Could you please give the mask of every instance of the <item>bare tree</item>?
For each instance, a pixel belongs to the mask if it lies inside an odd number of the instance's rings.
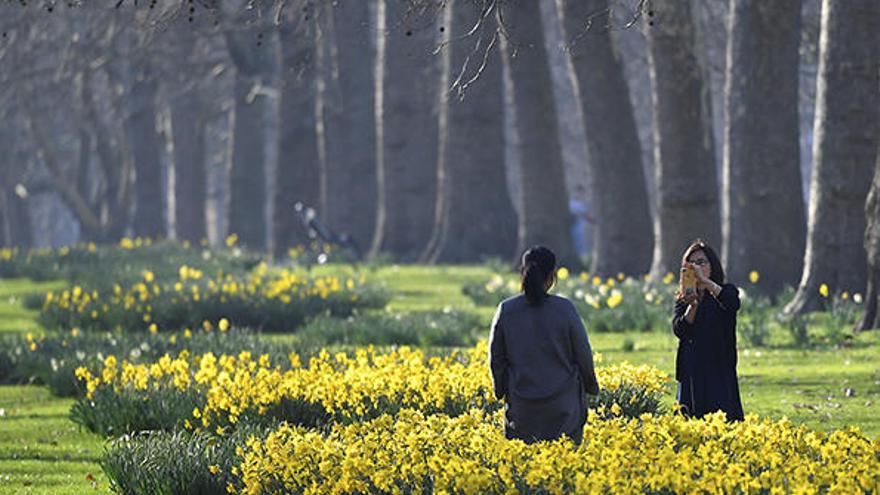
[[[233,17],[228,21],[232,24],[224,33],[231,58],[236,69],[234,96],[234,111],[232,115],[232,152],[229,205],[227,210],[229,232],[237,234],[242,244],[255,249],[266,247],[265,201],[266,197],[265,115],[267,107],[265,91],[266,80],[273,69],[274,53],[266,46],[273,31],[258,19],[243,20]]]
[[[375,109],[375,53],[373,41],[377,35],[374,15],[376,2],[372,0],[344,0],[330,3],[326,8],[324,47],[329,51],[322,75],[324,79],[323,112],[327,158],[322,174],[326,199],[321,211],[329,226],[337,231],[346,233],[361,247],[367,248],[375,230],[376,202],[376,160]]]
[[[28,169],[15,151],[15,142],[18,131],[15,126],[9,125],[12,119],[10,115],[3,115],[0,111],[0,116],[7,124],[0,131],[0,149],[4,150],[0,158],[0,246],[32,247],[33,241],[32,225],[29,212],[30,208],[30,200],[28,191],[24,185],[27,181]]]
[[[317,99],[317,62],[318,26],[323,20],[316,17],[317,13],[310,10],[299,22],[283,24],[280,29],[282,70],[280,103],[281,121],[279,162],[276,170],[273,227],[273,252],[276,257],[283,256],[292,245],[303,244],[306,240],[293,207],[299,201],[311,207],[319,206],[319,180],[321,165],[318,149],[316,97]]]
[[[591,271],[604,276],[617,274],[638,275],[645,273],[650,267],[653,242],[653,234],[639,140],[634,119],[633,109],[621,63],[610,36],[612,21],[609,0],[558,0],[579,91],[589,156],[588,164],[593,187],[592,194],[597,221]],[[626,198],[626,207],[621,207],[621,198]]]
[[[807,242],[804,258],[804,269],[796,295],[784,310],[789,314],[797,314],[814,310],[820,307],[818,288],[824,283],[833,291],[859,291],[865,287],[867,263],[863,241],[866,223],[864,207],[876,161],[880,131],[880,88],[878,56],[880,50],[880,3],[872,0],[824,0],[822,8],[820,55],[815,119],[814,164],[812,169]]]
[[[507,187],[504,159],[502,69],[497,47],[499,34],[496,29],[494,5],[479,6],[467,0],[454,0],[447,8],[444,25],[449,25],[444,53],[445,80],[451,89],[445,92],[441,109],[441,149],[438,174],[438,188],[434,227],[430,243],[421,258],[427,262],[458,262],[477,261],[484,256],[512,257],[516,238],[516,217]]]
[[[415,259],[429,241],[434,215],[438,142],[438,109],[440,85],[439,57],[433,54],[440,32],[435,28],[436,14],[429,5],[414,6],[403,0],[381,0],[378,5],[378,28],[380,32],[377,60],[379,71],[376,80],[380,86],[376,102],[376,123],[378,148],[377,169],[378,178],[376,226],[369,254],[372,258],[381,252],[387,252],[403,259]]]
[[[745,282],[751,269],[761,273],[761,289],[769,293],[777,293],[786,285],[796,285],[802,266],[802,258],[791,253],[803,253],[806,229],[800,170],[798,107],[798,78],[800,30],[800,0],[765,2],[758,0],[731,0],[727,68],[726,108],[727,120],[724,153],[724,251],[728,277],[735,282]]]
[[[108,84],[105,70],[111,63],[122,23],[121,16],[99,12],[81,11],[68,22],[33,12],[23,11],[21,21],[6,33],[9,44],[4,54],[6,66],[25,70],[11,76],[8,87],[12,90],[22,120],[27,129],[27,138],[40,167],[45,173],[38,174],[28,188],[34,190],[53,189],[74,214],[80,225],[82,237],[87,240],[104,241],[116,240],[122,235],[129,222],[133,198],[133,164],[125,144],[125,136],[118,124],[125,117],[117,111],[125,106],[118,99],[124,94],[124,89]],[[58,49],[59,32],[72,41]],[[106,98],[95,97],[98,91]]]
[[[518,251],[521,252],[530,246],[538,244],[546,245],[555,251],[561,263],[575,269],[581,269],[582,263],[574,249],[570,227],[573,219],[569,211],[559,138],[558,122],[553,100],[552,83],[540,18],[540,9],[537,2],[521,2],[509,5],[500,11],[502,28],[505,33],[502,55],[511,79],[515,107],[518,147],[521,163],[521,193],[523,209],[518,220]]]
[[[178,70],[176,74],[169,74],[164,78],[167,103],[170,112],[174,178],[174,220],[176,238],[195,243],[207,238],[207,221],[206,217],[207,201],[207,147],[206,138],[208,115],[207,97],[200,75]],[[193,66],[199,58],[207,56],[205,44],[182,26],[174,28],[175,42],[174,52],[176,65],[182,61]]]
[[[717,179],[709,99],[709,88],[705,80],[699,47],[700,43],[694,21],[693,3],[688,0],[669,0],[654,4],[645,27],[649,43],[649,63],[654,105],[655,159],[657,174],[657,211],[655,219],[655,245],[651,273],[653,277],[661,277],[668,272],[677,273],[681,255],[690,240],[698,237],[720,246],[721,236]]]
[[[130,72],[125,78],[130,81],[127,100],[128,109],[124,124],[128,146],[132,155],[135,173],[135,202],[133,224],[134,235],[149,238],[156,238],[164,236],[164,197],[162,189],[160,153],[160,138],[157,132],[156,110],[158,87],[158,81],[148,61],[139,60],[131,63]]]

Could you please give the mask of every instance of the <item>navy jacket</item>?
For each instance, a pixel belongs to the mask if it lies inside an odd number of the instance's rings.
[[[736,316],[740,306],[738,290],[733,284],[724,284],[717,298],[705,292],[697,308],[694,322],[689,324],[684,315],[688,305],[683,301],[676,301],[671,329],[679,340],[676,361],[676,378],[682,386],[679,402],[689,407],[689,413],[698,416],[721,409],[728,413],[728,418],[737,419],[743,416],[736,374],[737,359],[736,342]]]

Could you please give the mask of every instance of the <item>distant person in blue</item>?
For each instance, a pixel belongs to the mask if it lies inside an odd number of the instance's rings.
[[[570,199],[569,204],[569,209],[573,217],[571,229],[571,233],[576,252],[581,256],[588,254],[589,248],[587,237],[587,230],[588,224],[596,223],[593,217],[589,212],[586,197],[586,190],[583,185],[579,184],[575,186],[574,193]]]
[[[744,415],[737,381],[736,316],[740,306],[738,290],[733,284],[726,284],[723,268],[714,250],[703,241],[697,240],[688,247],[682,258],[682,270],[693,267],[696,277],[696,291],[688,295],[681,285],[676,297],[672,329],[679,342],[676,360],[677,400],[681,407],[681,413],[691,417],[699,417],[719,410],[726,413],[728,420],[742,420]]]
[[[581,443],[587,412],[586,394],[598,395],[599,388],[595,374],[592,353],[585,329],[574,305],[568,299],[547,293],[555,282],[556,260],[554,253],[546,247],[538,246],[529,249],[522,255],[521,274],[522,294],[507,299],[499,304],[492,324],[489,347],[489,361],[495,396],[506,401],[505,436],[531,442],[556,439],[564,434],[577,443]]]

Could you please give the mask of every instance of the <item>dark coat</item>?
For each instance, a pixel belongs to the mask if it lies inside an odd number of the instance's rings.
[[[586,393],[597,395],[599,390],[594,368],[591,348],[583,325],[574,305],[563,297],[550,295],[540,304],[531,306],[523,294],[500,302],[493,321],[490,338],[489,359],[495,396],[507,402],[505,433],[508,437],[530,441],[555,439],[564,434],[579,442],[586,417]]]
[[[679,342],[676,360],[676,378],[679,383],[679,402],[683,407],[686,414],[698,417],[719,410],[724,411],[731,420],[743,419],[743,414],[736,373],[737,360],[736,341],[736,314],[740,307],[738,289],[732,284],[724,284],[717,298],[705,292],[697,308],[694,323],[689,323],[684,316],[688,304],[683,301],[676,301],[672,323],[673,331]]]

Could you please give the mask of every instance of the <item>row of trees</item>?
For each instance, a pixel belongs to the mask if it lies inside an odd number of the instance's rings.
[[[675,272],[683,246],[698,235],[721,247],[731,280],[744,281],[751,270],[759,270],[766,291],[799,284],[790,312],[814,309],[819,283],[854,292],[864,290],[867,278],[865,205],[877,157],[880,120],[880,4],[874,0],[826,0],[822,1],[809,205],[803,203],[798,109],[804,27],[801,1],[713,0],[723,14],[726,60],[713,57],[703,3],[690,1],[559,0],[551,7],[529,0],[333,0],[210,2],[107,6],[80,2],[52,13],[11,3],[2,6],[0,117],[12,124],[2,129],[0,216],[4,243],[28,244],[27,198],[43,192],[58,196],[77,219],[83,240],[111,241],[126,233],[200,241],[212,230],[237,233],[244,245],[281,254],[304,238],[291,207],[296,200],[314,206],[328,226],[351,235],[371,257],[387,252],[403,260],[470,262],[487,255],[509,257],[535,242],[551,245],[569,267],[581,264],[572,246],[562,130],[549,25],[558,27],[565,48],[564,69],[574,88],[574,104],[563,111],[579,113],[588,159],[580,164],[588,178],[596,225],[591,271],[603,275]],[[621,32],[639,37],[650,84],[650,161],[642,152],[646,132],[632,101],[640,101],[630,73],[634,64]],[[723,134],[717,144],[711,88],[713,72],[723,71]],[[872,254],[872,281],[880,264]]]

